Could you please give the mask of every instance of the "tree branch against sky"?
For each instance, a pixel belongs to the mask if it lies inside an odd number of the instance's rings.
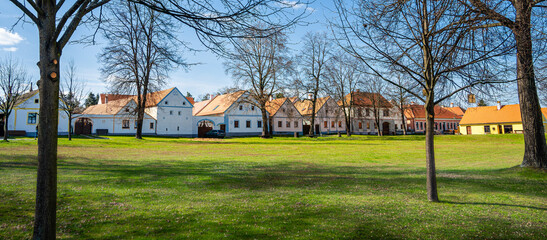
[[[59,83],[60,77],[59,64],[63,50],[84,18],[93,11],[110,2],[110,0],[77,0],[69,3],[64,1],[10,0],[38,29],[39,40],[39,57],[38,66],[40,70],[40,100],[38,140],[38,165],[36,207],[33,238],[38,239],[54,239],[56,235],[57,175],[57,146]],[[257,19],[264,23],[265,30],[274,29],[284,29],[293,25],[305,15],[306,9],[301,10],[299,15],[292,4],[285,4],[281,1],[271,0],[222,0],[215,4],[194,0],[186,1],[154,0],[135,0],[135,2],[170,15],[178,21],[195,30],[201,41],[212,49],[216,47],[221,51],[221,38],[228,38],[239,37],[251,32],[249,23]]]
[[[434,140],[433,132],[434,122],[434,106],[462,91],[481,84],[500,82],[505,81],[497,79],[495,73],[500,65],[496,57],[501,56],[508,51],[506,35],[497,36],[500,40],[490,44],[484,44],[487,30],[474,28],[480,22],[475,19],[476,15],[471,13],[469,9],[453,0],[430,1],[426,0],[414,1],[359,1],[353,5],[348,5],[341,0],[336,0],[336,9],[340,18],[331,25],[336,34],[338,42],[344,49],[358,58],[370,69],[373,74],[387,82],[403,89],[425,104],[426,118],[426,156],[428,200],[438,201],[435,167]],[[416,84],[408,86],[400,85],[389,77],[394,73],[401,73]]]
[[[15,108],[22,96],[27,90],[31,84],[24,68],[19,63],[11,57],[0,60],[0,110],[4,115],[4,133],[3,140],[8,141],[9,132],[8,121],[13,109]]]
[[[68,120],[68,137],[69,141],[72,140],[72,121],[74,118],[74,114],[81,112],[81,105],[83,101],[87,94],[84,82],[77,79],[76,74],[77,69],[75,65],[73,60],[69,61],[69,62],[65,72],[66,77],[60,85],[60,93],[61,107],[63,111],[67,114]]]

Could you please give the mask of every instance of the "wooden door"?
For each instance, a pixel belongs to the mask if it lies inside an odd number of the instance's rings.
[[[471,127],[472,126],[468,126],[466,127],[467,135],[471,135],[472,134]]]

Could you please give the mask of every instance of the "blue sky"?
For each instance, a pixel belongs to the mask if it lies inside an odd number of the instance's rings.
[[[224,60],[204,48],[191,29],[185,28],[179,35],[181,40],[189,43],[192,48],[203,50],[196,52],[183,50],[182,55],[189,63],[202,63],[193,66],[187,71],[181,70],[173,71],[170,75],[170,79],[166,88],[177,87],[182,93],[190,92],[194,97],[213,92],[220,88],[231,85],[233,82],[230,76],[226,74],[223,64]],[[20,23],[14,27],[13,26],[23,13],[7,0],[0,0],[0,47],[0,58],[11,57],[19,60],[28,70],[32,77],[38,79],[39,75],[39,70],[36,64],[38,60],[38,32],[36,26],[30,23]],[[78,70],[78,77],[85,82],[89,91],[96,93],[108,92],[107,86],[102,79],[100,68],[97,57],[105,45],[105,40],[99,39],[96,45],[70,44],[65,47],[61,60],[61,67],[69,61],[73,60]],[[293,29],[289,40],[294,51],[298,51],[299,42],[304,34],[308,31],[316,31],[327,30],[325,26],[325,16],[330,15],[330,11],[324,5],[322,1],[317,1],[310,6],[310,15],[305,21],[314,23],[306,26],[298,26]],[[71,40],[75,40],[88,33],[94,29],[89,29],[85,26],[80,26]],[[328,4],[332,1],[323,1]]]
[[[183,93],[189,92],[195,97],[214,92],[220,88],[234,84],[232,78],[226,74],[223,64],[224,60],[204,48],[198,40],[192,29],[183,28],[178,39],[189,43],[192,48],[202,50],[197,52],[187,51],[182,52],[182,56],[190,63],[201,63],[191,67],[188,71],[180,70],[171,72],[169,81],[165,88],[176,87]],[[11,56],[19,60],[28,70],[32,77],[38,80],[39,72],[36,62],[38,61],[38,32],[36,26],[30,23],[20,23],[13,26],[22,15],[21,11],[14,6],[9,0],[0,0],[0,59]],[[77,76],[86,83],[88,90],[95,93],[103,93],[108,92],[107,86],[102,79],[100,68],[97,57],[106,42],[99,38],[96,45],[70,44],[65,47],[61,61],[61,67],[70,60],[73,60],[78,70]],[[323,31],[329,31],[326,26],[327,20],[337,16],[333,13],[332,0],[317,0],[308,7],[309,16],[305,20],[308,24],[294,27],[289,35],[289,42],[293,52],[298,52],[300,45],[300,41],[306,32]],[[80,26],[71,40],[77,40],[95,30],[84,26]],[[516,92],[514,96],[497,96],[501,100],[507,104],[517,103]],[[465,100],[453,99],[452,101],[463,103]],[[495,104],[495,100],[491,99],[488,104]],[[297,6],[299,11],[303,7]],[[67,0],[71,2],[75,0]]]

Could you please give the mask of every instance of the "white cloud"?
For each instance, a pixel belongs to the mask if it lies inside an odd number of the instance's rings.
[[[17,33],[13,33],[4,28],[0,28],[0,46],[2,45],[7,46],[14,45],[22,41],[24,39]]]
[[[306,9],[306,10],[312,12],[316,10],[310,7],[307,7],[306,4],[300,3],[296,2],[298,1],[292,1],[284,0],[280,2],[284,7],[289,7],[295,9],[307,8]]]
[[[4,48],[1,50],[11,52],[14,52],[18,49],[15,47],[7,47],[9,48]]]

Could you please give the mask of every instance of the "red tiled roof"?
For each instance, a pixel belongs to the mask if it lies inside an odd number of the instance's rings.
[[[419,118],[426,118],[424,105],[407,105],[404,113],[406,118],[410,119]],[[435,106],[434,109],[435,118],[454,119],[461,119],[462,117],[458,115],[446,108],[439,106]]]

